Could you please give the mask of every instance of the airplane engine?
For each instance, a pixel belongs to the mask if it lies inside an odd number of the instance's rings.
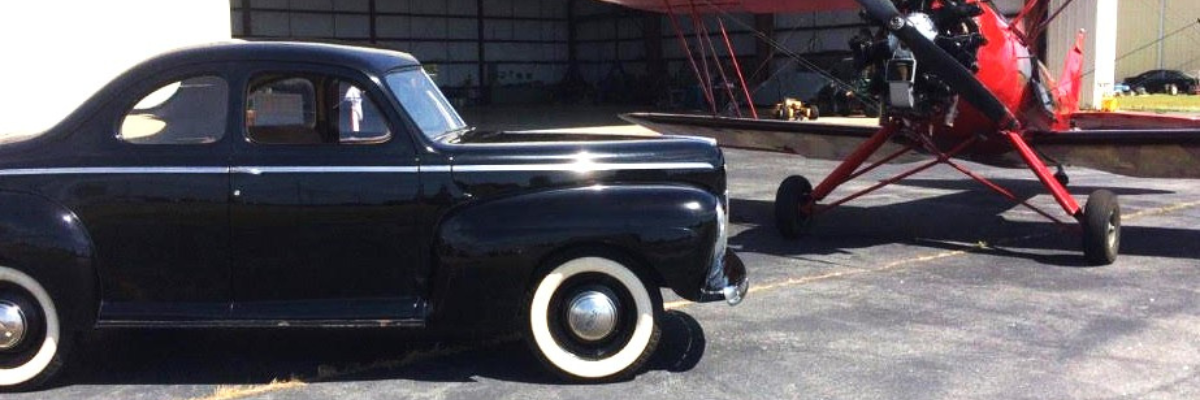
[[[889,31],[888,27],[878,26],[876,33],[862,32],[850,42],[858,66],[874,66],[877,76],[871,89],[873,95],[884,101],[889,115],[926,119],[945,115],[950,122],[958,100],[954,90],[939,78],[937,73],[921,66],[911,50]],[[950,0],[892,0],[904,16],[906,22],[972,72],[978,72],[979,66],[977,56],[979,48],[987,43],[974,18],[982,14],[983,10],[979,4]],[[863,18],[869,21],[874,21],[864,13]]]

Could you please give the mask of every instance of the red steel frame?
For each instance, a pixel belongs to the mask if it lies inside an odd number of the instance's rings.
[[[729,55],[738,78],[748,106],[754,119],[758,119],[759,117],[753,102],[753,99],[748,87],[736,53],[730,39],[722,19],[718,18],[717,20]]]
[[[691,48],[683,34],[678,18],[673,9],[669,0],[663,0],[665,7],[673,28],[680,43],[681,47],[687,57],[691,67],[698,80],[702,80],[700,71],[697,63],[692,53]],[[702,91],[711,108],[712,113],[716,116],[717,112],[715,100],[707,84],[701,84]]]
[[[730,79],[720,61],[720,57],[707,26],[703,23],[694,1],[689,0],[688,5],[698,48],[700,63],[696,61],[696,56],[692,54],[692,49],[682,31],[678,16],[669,0],[663,0],[664,8],[679,41],[681,49],[685,52],[692,70],[698,80],[713,115],[718,115],[715,95],[712,89],[712,82],[708,60],[708,55],[710,51],[715,65],[727,92],[728,97],[733,104],[738,117],[743,117],[738,102],[737,97],[734,93]],[[754,119],[759,117],[734,48],[722,19],[717,17],[719,27],[725,46],[742,89],[742,93]],[[710,8],[715,6],[709,2]]]
[[[969,137],[948,151],[940,151],[926,135],[906,135],[913,143],[861,169],[868,158],[903,130],[894,122],[884,126],[864,142],[812,191],[807,202],[799,205],[802,214],[814,216],[941,164],[946,164],[1004,197],[1030,209],[1060,225],[1066,225],[1064,221],[1018,197],[1009,190],[955,162],[953,158],[980,141],[978,136]],[[841,185],[918,148],[933,155],[934,159],[907,170],[865,189],[852,193],[845,197],[826,205],[818,204]],[[1047,167],[1018,132],[1003,131],[998,134],[1008,139],[1026,163],[1067,214],[1078,220],[1082,215],[1079,205],[1061,183],[1057,181]]]

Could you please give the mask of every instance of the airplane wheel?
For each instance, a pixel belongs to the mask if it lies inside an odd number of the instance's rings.
[[[1121,222],[1121,214],[1117,196],[1108,190],[1098,190],[1091,194],[1084,209],[1082,228],[1083,228],[1083,244],[1085,256],[1089,263],[1096,265],[1108,265],[1114,263],[1119,253]]]
[[[801,176],[790,176],[780,184],[777,191],[774,204],[775,210],[776,227],[784,238],[793,239],[800,237],[808,225],[811,216],[800,210],[800,206],[808,202],[812,191],[811,183],[805,178]]]
[[[813,105],[808,108],[807,116],[809,120],[813,120],[814,121],[818,119],[820,115],[820,113],[819,108],[815,105]]]

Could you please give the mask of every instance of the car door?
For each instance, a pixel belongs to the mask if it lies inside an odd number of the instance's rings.
[[[286,68],[260,64],[247,77],[244,92],[244,128],[234,148],[231,173],[234,318],[242,319],[329,320],[385,319],[402,321],[419,319],[425,311],[420,292],[426,255],[420,215],[420,181],[412,144],[403,124],[393,123],[394,111],[380,107],[389,104],[381,91],[365,75],[350,69],[289,64]]]
[[[61,194],[58,200],[69,206],[87,228],[96,249],[102,300],[100,321],[119,321],[134,325],[153,321],[225,319],[231,299],[229,266],[228,181],[230,87],[226,64],[202,64],[179,69],[149,77],[116,97],[79,135],[88,138],[77,143],[79,169],[58,183],[64,186],[50,191]]]

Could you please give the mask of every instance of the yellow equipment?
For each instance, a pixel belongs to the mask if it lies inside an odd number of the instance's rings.
[[[776,118],[787,121],[806,120],[816,120],[819,116],[819,109],[815,106],[808,106],[800,100],[792,98],[785,98],[784,101],[776,105],[775,110],[775,114]]]

